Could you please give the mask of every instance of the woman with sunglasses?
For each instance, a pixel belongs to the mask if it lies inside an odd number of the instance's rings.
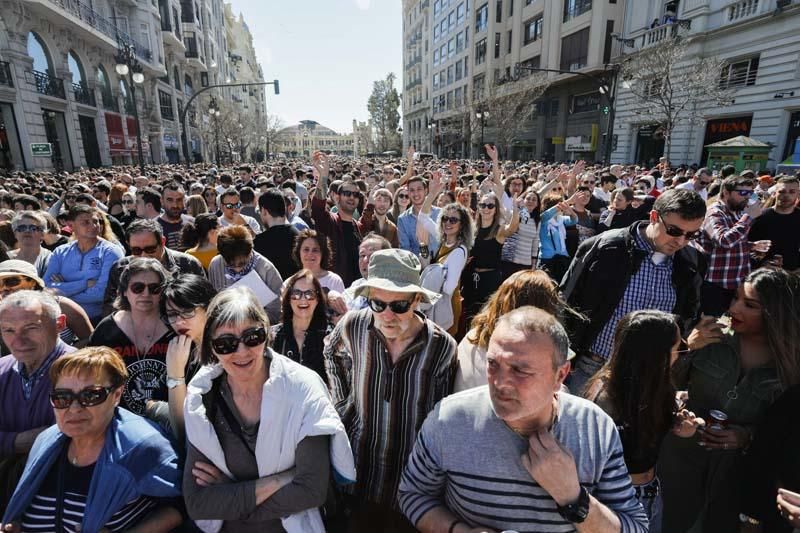
[[[59,357],[52,364],[49,373],[53,386],[49,400],[54,409],[56,424],[40,434],[31,450],[26,468],[3,517],[3,531],[140,531],[167,532],[182,524],[181,514],[173,504],[173,499],[180,496],[181,471],[177,454],[168,440],[153,425],[119,406],[129,371],[117,353],[106,346],[82,349]]]
[[[159,301],[159,310],[161,318],[176,335],[169,341],[166,353],[166,383],[168,390],[168,397],[170,422],[173,434],[177,440],[182,441],[184,437],[184,420],[183,409],[187,385],[200,366],[199,349],[206,320],[208,306],[217,292],[207,279],[195,274],[186,274],[178,277],[168,279],[164,285]]]
[[[35,211],[22,211],[15,216],[11,223],[18,244],[18,248],[8,253],[10,258],[23,260],[35,266],[38,276],[43,277],[50,259],[51,252],[42,246],[46,221]]]
[[[289,531],[323,533],[324,529],[318,510],[326,499],[331,465],[336,469],[336,479],[353,480],[355,475],[349,441],[322,381],[315,372],[268,348],[270,322],[254,294],[247,289],[232,288],[219,293],[209,305],[200,355],[203,366],[189,384],[184,413],[188,446],[183,488],[186,508],[191,519],[210,521],[202,524],[205,531],[268,532]]]
[[[220,216],[219,210],[218,201],[217,203],[218,194],[215,188],[208,185],[204,190],[202,195],[207,205],[208,212],[212,213],[216,213]]]
[[[408,190],[406,186],[402,186],[397,189],[394,196],[392,208],[386,216],[396,225],[398,217],[410,207],[411,202]]]
[[[158,260],[150,258],[133,258],[120,276],[119,291],[114,306],[117,311],[99,322],[89,341],[88,346],[109,346],[119,353],[128,369],[129,376],[122,399],[122,406],[135,413],[149,418],[167,427],[169,419],[167,403],[168,399],[166,357],[169,342],[175,334],[162,322],[159,310],[160,295],[169,274]]]
[[[662,442],[670,431],[680,438],[691,438],[703,421],[676,404],[676,391],[671,379],[671,368],[679,356],[682,341],[679,326],[673,315],[658,310],[643,310],[630,313],[620,320],[615,331],[612,355],[603,368],[588,382],[584,391],[574,391],[600,406],[615,422],[621,438],[625,461],[637,497],[648,516],[651,533],[661,533],[662,505],[660,483],[655,470]]]
[[[273,326],[271,346],[275,351],[315,371],[327,383],[327,378],[323,357],[324,339],[332,330],[332,325],[328,322],[327,298],[319,282],[310,270],[304,269],[291,276],[285,283],[282,301],[282,316],[281,323]]]
[[[800,383],[800,339],[797,326],[800,315],[800,277],[782,270],[763,268],[750,273],[739,286],[728,312],[730,325],[714,317],[703,317],[688,338],[689,353],[676,363],[673,377],[678,388],[688,390],[687,407],[706,421],[705,429],[692,439],[677,439],[667,435],[659,459],[659,471],[664,489],[664,531],[688,531],[699,520],[702,531],[736,531],[739,526],[739,494],[742,456],[749,447],[755,427],[761,422],[771,404],[787,389]]]
[[[540,196],[532,187],[522,193],[524,204],[518,208],[520,221],[517,230],[504,241],[501,255],[503,279],[507,279],[512,274],[517,271],[529,269],[536,266],[539,249],[540,209]]]

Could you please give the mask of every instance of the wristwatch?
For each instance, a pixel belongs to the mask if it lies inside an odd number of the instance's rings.
[[[578,500],[572,503],[562,506],[558,506],[557,510],[561,517],[572,523],[582,523],[588,515],[590,502],[589,498],[589,494],[586,488],[581,485]]]
[[[180,385],[185,385],[185,378],[177,378],[167,377],[166,384],[168,389],[173,389]]]

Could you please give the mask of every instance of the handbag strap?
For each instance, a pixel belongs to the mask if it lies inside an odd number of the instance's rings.
[[[222,395],[221,384],[221,380],[215,380],[212,386],[212,392],[215,396],[216,402],[231,431],[239,438],[247,450],[248,450],[255,456],[255,449],[251,447],[249,443],[243,434],[241,426]]]

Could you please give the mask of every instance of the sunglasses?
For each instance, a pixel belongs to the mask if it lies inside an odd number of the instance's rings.
[[[150,245],[152,246],[140,247],[130,247],[131,254],[135,256],[139,256],[143,254],[143,253],[152,254],[156,253],[160,245]]]
[[[133,200],[123,200],[122,203],[126,205],[131,205],[135,204],[135,201]]]
[[[493,209],[495,208],[495,204],[493,203],[479,203],[478,206],[479,208],[484,209]]]
[[[14,231],[22,233],[31,233],[40,232],[44,230],[39,226],[34,224],[21,224],[16,227]]]
[[[312,301],[317,299],[316,291],[312,290],[308,290],[292,289],[290,292],[290,298],[293,300],[299,300],[304,299],[308,301]]]
[[[222,204],[224,208],[231,209],[237,209],[241,208],[241,202],[236,202],[238,203],[226,203]]]
[[[133,293],[138,295],[143,293],[147,289],[150,295],[159,295],[163,289],[163,285],[160,283],[153,283],[147,284],[140,282],[136,282],[129,285],[129,288]]]
[[[712,181],[701,181],[700,183],[704,186],[708,186],[712,184],[714,182]]]
[[[407,194],[399,194],[398,197],[398,199],[409,199],[409,195]]]
[[[347,197],[352,197],[357,196],[358,193],[355,191],[345,190],[343,190],[339,192],[340,196]]]
[[[256,347],[266,342],[267,338],[267,333],[264,327],[254,327],[244,331],[240,337],[230,334],[223,335],[211,340],[211,346],[217,355],[228,355],[233,353],[237,350],[240,343],[244,344],[248,347]]]
[[[368,299],[369,306],[375,313],[381,313],[386,310],[387,306],[394,314],[402,314],[407,313],[415,300],[403,300],[388,302],[386,302],[373,298]]]
[[[460,222],[461,221],[460,217],[450,217],[445,216],[441,217],[441,219],[444,224],[449,224],[454,225]]]
[[[196,309],[194,308],[190,310],[180,311],[170,310],[165,313],[164,318],[167,322],[172,323],[176,322],[179,318],[181,319],[188,320],[196,316]]]
[[[741,196],[744,197],[748,197],[752,195],[754,191],[752,190],[736,190],[735,188],[734,192],[735,192]]]
[[[688,240],[694,240],[700,237],[702,230],[698,230],[693,232],[687,232],[675,226],[669,225],[664,221],[663,217],[659,214],[659,219],[664,226],[667,234],[672,237],[684,237]]]
[[[51,391],[49,397],[52,407],[59,410],[68,409],[76,399],[81,407],[91,407],[99,405],[105,402],[110,394],[117,388],[115,387],[93,386],[89,386],[77,392],[67,389],[55,389]]]
[[[18,286],[28,279],[28,278],[20,276],[10,276],[6,277],[0,278],[0,288],[13,288]]]

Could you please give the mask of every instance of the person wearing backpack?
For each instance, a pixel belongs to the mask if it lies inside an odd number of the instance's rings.
[[[432,203],[444,186],[442,180],[433,178],[430,183],[428,195],[417,218],[423,232],[436,236],[440,244],[430,264],[423,271],[421,275],[422,286],[444,295],[436,303],[421,309],[429,318],[447,330],[449,334],[455,336],[457,332],[462,308],[462,300],[460,288],[460,278],[467,261],[468,253],[474,241],[475,230],[473,221],[468,210],[459,203],[450,203],[443,208],[437,223],[432,220],[430,216]]]

